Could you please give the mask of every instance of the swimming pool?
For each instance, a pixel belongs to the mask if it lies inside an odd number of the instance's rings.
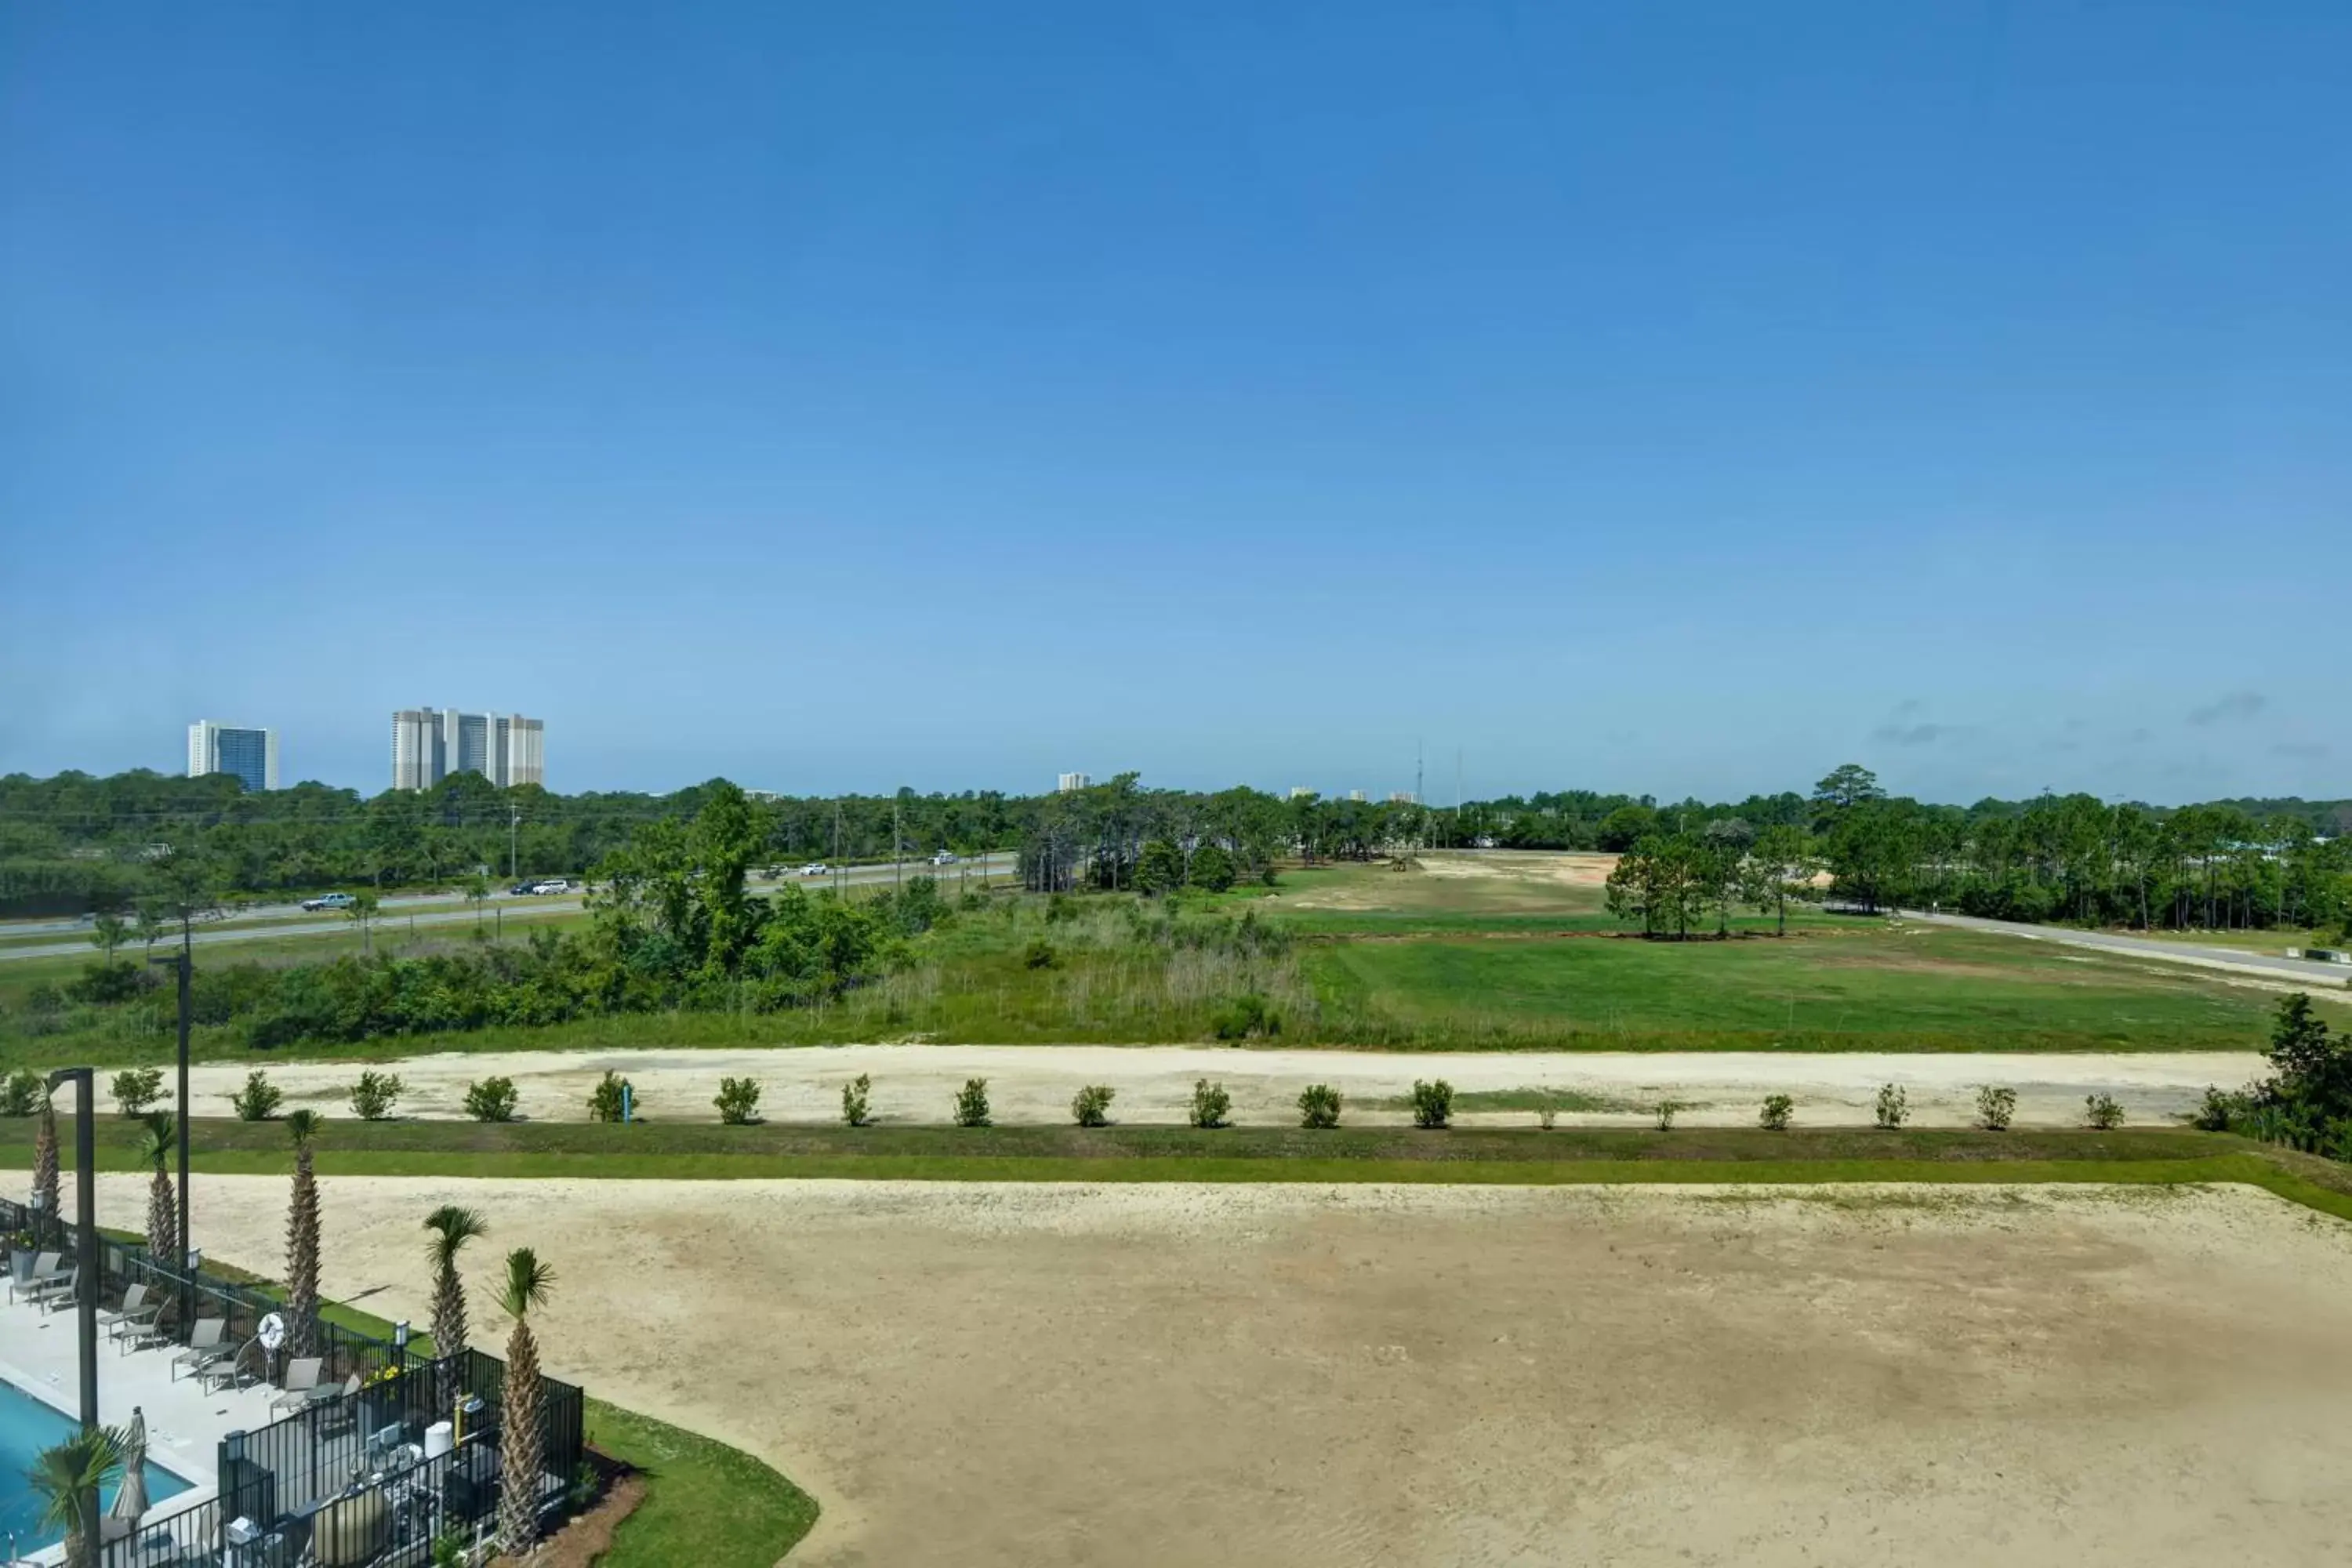
[[[15,1536],[18,1552],[26,1552],[61,1539],[61,1532],[43,1529],[39,1521],[43,1504],[26,1479],[39,1452],[73,1435],[79,1424],[5,1381],[0,1381],[0,1552],[5,1552],[9,1536]],[[189,1489],[191,1483],[150,1460],[143,1468],[151,1506]],[[110,1504],[115,1488],[110,1485],[103,1494]]]

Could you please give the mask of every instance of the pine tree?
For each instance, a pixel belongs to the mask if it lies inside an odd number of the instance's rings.
[[[152,1166],[146,1229],[149,1253],[158,1263],[177,1268],[180,1253],[177,1237],[177,1212],[173,1183],[168,1172],[168,1163],[175,1148],[176,1122],[172,1112],[155,1110],[142,1119],[146,1133],[142,1141],[142,1155]]]
[[[286,1353],[289,1359],[318,1355],[319,1279],[320,1249],[320,1226],[312,1144],[322,1120],[317,1112],[305,1109],[289,1113],[284,1121],[296,1151],[288,1226],[288,1261],[285,1313],[289,1330]]]
[[[434,1236],[428,1246],[428,1255],[435,1273],[431,1310],[431,1332],[437,1357],[463,1352],[467,1347],[467,1317],[463,1286],[457,1266],[459,1254],[469,1240],[488,1235],[488,1226],[478,1210],[446,1204],[433,1212],[423,1224]]]
[[[508,1342],[501,1416],[499,1545],[501,1552],[517,1557],[528,1551],[537,1535],[544,1460],[544,1400],[536,1343],[528,1321],[528,1311],[544,1303],[554,1279],[553,1270],[527,1247],[510,1252],[500,1305],[514,1321]]]

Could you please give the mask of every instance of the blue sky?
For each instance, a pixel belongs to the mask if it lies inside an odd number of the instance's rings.
[[[2352,489],[2352,5],[2315,4],[1202,4],[1150,8],[1012,1],[992,5],[9,5],[0,26],[0,772],[177,765],[193,717],[277,725],[289,776],[382,788],[392,708],[444,703],[544,715],[552,787],[667,787],[719,773],[767,788],[1038,787],[1066,766],[1178,784],[1409,788],[1418,740],[1435,798],[1524,789],[1583,786],[1721,795],[1802,785],[1844,759],[1939,799],[2074,788],[2165,801],[2234,792],[2348,795],[2343,630]]]

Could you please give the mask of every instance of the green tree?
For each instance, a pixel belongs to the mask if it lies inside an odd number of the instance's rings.
[[[111,966],[114,952],[129,938],[129,927],[120,916],[111,912],[102,912],[94,917],[89,939],[93,945],[101,949],[104,963]]]
[[[372,955],[372,928],[380,909],[380,896],[373,889],[363,889],[353,894],[353,902],[344,910],[346,916],[362,935],[363,953]]]
[[[26,1479],[42,1504],[41,1524],[63,1531],[66,1568],[98,1568],[100,1535],[100,1498],[103,1489],[121,1474],[129,1436],[118,1427],[100,1426],[78,1432],[38,1454]]]
[[[1800,825],[1786,824],[1770,826],[1759,833],[1743,864],[1745,900],[1760,913],[1770,912],[1776,917],[1776,935],[1785,936],[1787,902],[1792,891],[1803,896],[1820,867],[1810,834]]]
[[[1881,788],[1874,773],[1858,764],[1850,763],[1838,766],[1816,784],[1812,796],[1816,805],[1834,812],[1843,812],[1864,803],[1885,799],[1885,791]]]
[[[1176,846],[1166,839],[1153,839],[1144,845],[1132,874],[1132,887],[1147,895],[1159,895],[1172,891],[1183,884],[1184,869],[1181,856]]]
[[[498,1516],[498,1542],[500,1552],[519,1561],[529,1552],[538,1535],[540,1491],[535,1482],[544,1469],[544,1392],[537,1348],[528,1314],[545,1304],[556,1279],[552,1268],[539,1259],[534,1250],[524,1247],[508,1254],[506,1279],[499,1301],[514,1324],[508,1339],[500,1427],[500,1474],[509,1480],[500,1489]]]
[[[1223,892],[1230,889],[1237,879],[1234,857],[1221,845],[1213,842],[1203,844],[1194,852],[1187,879],[1193,885],[1210,892]]]
[[[436,1355],[448,1356],[467,1349],[467,1313],[462,1280],[458,1269],[459,1256],[468,1242],[489,1235],[487,1218],[478,1209],[451,1204],[436,1207],[423,1224],[429,1233],[428,1254],[434,1277],[431,1308],[431,1333]]]
[[[177,1122],[172,1111],[158,1110],[146,1112],[142,1121],[141,1157],[152,1170],[146,1224],[146,1246],[153,1258],[169,1261],[181,1256],[177,1237],[175,1189],[168,1168],[176,1150]]]
[[[288,1261],[284,1310],[288,1325],[287,1354],[294,1359],[318,1354],[319,1292],[321,1240],[319,1196],[315,1175],[313,1142],[323,1122],[316,1111],[305,1108],[288,1113],[284,1123],[296,1153],[288,1226]]]

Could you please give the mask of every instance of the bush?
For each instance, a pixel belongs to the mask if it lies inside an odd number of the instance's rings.
[[[1986,1131],[2005,1131],[2010,1127],[2015,1110],[2017,1096],[2013,1088],[1989,1086],[1980,1087],[1976,1099],[1979,1125]]]
[[[955,1125],[970,1128],[983,1128],[991,1125],[991,1110],[987,1093],[987,1080],[982,1077],[969,1079],[956,1096],[954,1110]]]
[[[463,1099],[466,1112],[476,1121],[485,1122],[510,1122],[516,1120],[519,1097],[511,1078],[496,1077],[470,1083]]]
[[[231,1098],[237,1117],[247,1121],[263,1121],[276,1119],[283,1100],[283,1091],[269,1082],[264,1071],[257,1069],[249,1072],[243,1089]]]
[[[41,1075],[27,1068],[12,1072],[0,1086],[0,1116],[14,1118],[28,1117],[37,1113],[46,1089],[46,1082]]]
[[[349,1091],[349,1102],[353,1112],[363,1121],[375,1121],[389,1119],[405,1087],[398,1076],[365,1069]]]
[[[1790,1124],[1793,1110],[1793,1100],[1784,1092],[1766,1096],[1759,1113],[1759,1126],[1768,1131],[1786,1131]]]
[[[1226,1125],[1231,1105],[1231,1097],[1221,1083],[1203,1079],[1197,1079],[1193,1089],[1189,1114],[1190,1124],[1196,1128],[1217,1129]]]
[[[2219,1132],[2231,1131],[2252,1109],[2251,1097],[2245,1094],[2226,1092],[2210,1085],[2205,1091],[2200,1107],[2191,1119],[2192,1125],[2200,1130]]]
[[[1232,856],[1221,846],[1213,843],[1202,845],[1195,852],[1189,870],[1189,880],[1192,885],[1208,891],[1220,893],[1228,890],[1236,880],[1236,870]]]
[[[636,1102],[633,1084],[611,1069],[607,1069],[588,1098],[587,1106],[593,1121],[602,1123],[618,1123],[624,1121],[625,1107],[630,1119],[634,1120]]]
[[[1415,1079],[1412,1094],[1412,1114],[1415,1126],[1425,1129],[1444,1129],[1449,1123],[1454,1090],[1450,1083],[1443,1079],[1429,1083]]]
[[[132,999],[150,986],[150,974],[142,964],[129,960],[85,964],[81,976],[66,986],[66,993],[72,1000],[97,1005],[117,1004]]]
[[[1343,1100],[1339,1091],[1325,1083],[1307,1086],[1298,1098],[1297,1105],[1301,1114],[1301,1127],[1310,1129],[1328,1129],[1339,1126]]]
[[[138,1118],[163,1098],[163,1073],[159,1068],[124,1069],[112,1077],[110,1088],[121,1115],[132,1119]]]
[[[1228,1041],[1244,1039],[1255,1036],[1270,1037],[1280,1034],[1281,1025],[1279,1017],[1264,995],[1253,993],[1231,999],[1223,1004],[1213,1016],[1212,1026],[1216,1038]]]
[[[870,1079],[868,1075],[862,1074],[842,1087],[842,1119],[846,1126],[862,1128],[870,1122],[869,1102]]]
[[[1898,1086],[1890,1083],[1882,1086],[1877,1094],[1874,1108],[1875,1123],[1881,1130],[1893,1130],[1900,1128],[1907,1118],[1907,1097],[1906,1091]]]
[[[1031,970],[1046,970],[1055,967],[1058,962],[1058,955],[1055,948],[1044,939],[1033,939],[1024,948],[1023,956],[1024,966]]]
[[[2102,1092],[2085,1096],[2085,1125],[2092,1129],[2105,1131],[2117,1129],[2125,1121],[2123,1110],[2111,1095]]]
[[[1115,1095],[1115,1090],[1108,1086],[1090,1085],[1082,1088],[1072,1100],[1072,1112],[1076,1124],[1083,1127],[1102,1127],[1108,1125],[1108,1110]]]
[[[714,1100],[722,1124],[735,1126],[750,1125],[759,1121],[757,1107],[761,1092],[761,1085],[751,1078],[722,1078],[719,1090]]]
[[[1661,1131],[1672,1131],[1676,1114],[1681,1108],[1678,1102],[1669,1100],[1661,1100],[1655,1109],[1655,1128]]]

